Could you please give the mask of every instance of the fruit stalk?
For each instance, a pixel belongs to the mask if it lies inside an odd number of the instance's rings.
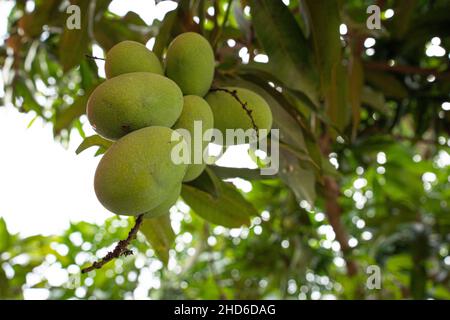
[[[95,262],[90,266],[82,269],[80,273],[87,273],[95,269],[100,269],[104,265],[112,260],[117,258],[121,256],[125,256],[132,255],[134,252],[127,247],[136,236],[139,229],[143,221],[143,213],[137,217],[134,227],[130,231],[126,239],[124,240],[120,240],[116,246],[113,251],[108,252],[105,257],[100,260]]]
[[[250,118],[254,131],[255,129],[256,137],[257,141],[259,141],[259,135],[258,128],[254,119],[252,115],[252,110],[248,109],[247,102],[243,102],[239,97],[236,90],[229,90],[225,88],[220,88],[212,87],[209,92],[215,92],[220,91],[225,92],[231,95],[242,107]]]

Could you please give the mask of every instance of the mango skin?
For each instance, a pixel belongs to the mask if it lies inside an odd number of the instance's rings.
[[[105,67],[106,77],[109,79],[122,74],[134,72],[146,72],[155,73],[160,75],[164,75],[164,71],[162,65],[157,56],[144,45],[138,42],[126,40],[128,41],[123,41],[117,44],[109,50],[106,56]]]
[[[199,34],[192,32],[187,32],[176,37],[169,46],[166,57],[166,75],[177,83],[181,89],[184,95],[191,95],[204,96],[210,88],[213,80],[214,74],[215,62],[214,53],[208,41]]]
[[[173,127],[174,130],[179,129],[185,129],[189,131],[191,136],[191,164],[189,164],[186,174],[183,180],[185,182],[191,181],[197,178],[202,173],[206,166],[206,163],[198,164],[194,164],[194,152],[195,148],[194,141],[194,121],[202,121],[202,137],[205,131],[214,127],[214,119],[212,111],[207,102],[201,97],[192,95],[184,96],[184,103],[183,110],[179,118]],[[208,142],[202,142],[202,154],[205,147],[207,146]]]
[[[171,153],[173,146],[180,142],[171,142],[171,136],[173,132],[170,128],[155,126],[145,128],[132,132],[116,142],[108,149],[99,163],[94,177],[94,188],[98,199],[107,210],[120,215],[131,215],[135,216],[149,211],[159,206],[172,194],[174,189],[181,183],[188,165],[183,164],[175,165],[171,159]]]
[[[107,139],[115,140],[131,132],[145,127],[154,126],[160,126],[171,127],[176,121],[182,112],[183,102],[183,98],[182,93],[178,86],[171,80],[163,76],[145,72],[134,72],[120,75],[111,79],[107,80],[101,84],[94,90],[89,98],[87,105],[87,115],[90,122],[96,132]]]
[[[213,111],[215,127],[222,132],[226,140],[226,129],[241,129],[245,130],[254,128],[251,119],[242,106],[230,93],[222,91],[212,91],[205,98]],[[231,92],[235,90],[240,100],[247,103],[247,108],[249,109],[258,129],[259,139],[265,138],[272,126],[272,113],[270,108],[265,99],[256,93],[247,89],[235,87],[223,87]],[[264,136],[260,130],[265,128],[267,132]]]
[[[152,218],[159,217],[163,215],[168,214],[170,209],[177,201],[180,196],[182,185],[180,182],[174,189],[170,194],[160,205],[144,214],[144,218],[149,219],[147,218]]]

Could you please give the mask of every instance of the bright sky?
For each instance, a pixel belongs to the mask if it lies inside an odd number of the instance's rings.
[[[0,217],[4,217],[11,233],[19,232],[24,236],[35,234],[51,234],[60,232],[69,225],[69,221],[86,221],[100,223],[112,215],[100,205],[96,198],[93,188],[94,172],[100,157],[93,157],[94,150],[88,150],[79,155],[74,152],[82,139],[74,131],[68,150],[53,140],[51,125],[46,125],[40,120],[36,120],[31,127],[26,128],[35,115],[18,113],[13,106],[0,107]],[[111,3],[110,10],[123,16],[129,9],[138,12],[147,23],[151,23],[155,18],[162,19],[165,13],[175,8],[175,3],[170,1],[160,2],[156,8],[153,1],[145,0],[126,1],[116,0]],[[247,155],[246,147],[241,146],[225,154],[219,165],[232,164],[239,167],[256,167]],[[0,1],[0,45],[5,37],[7,16],[12,8],[12,3]],[[0,76],[0,96],[3,96],[3,81]],[[87,125],[88,135],[94,133]]]

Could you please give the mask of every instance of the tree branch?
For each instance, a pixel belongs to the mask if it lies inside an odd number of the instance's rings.
[[[349,253],[351,252],[351,248],[348,243],[348,235],[342,223],[341,218],[342,210],[337,200],[339,196],[339,186],[333,178],[329,177],[325,177],[324,180],[326,193],[325,197],[326,201],[326,213],[331,226],[336,235],[336,239],[340,245],[341,249],[343,253],[346,264],[347,270],[347,274],[350,276],[356,275],[358,271],[357,263],[349,257]]]
[[[126,239],[124,240],[120,240],[113,251],[108,252],[105,257],[100,260],[95,262],[90,266],[82,269],[81,272],[86,273],[91,271],[95,269],[100,269],[104,265],[112,260],[117,258],[121,256],[127,256],[133,254],[132,250],[128,249],[128,246],[135,237],[143,221],[143,213],[137,217],[134,227],[130,231]]]
[[[351,250],[352,250],[348,243],[349,238],[344,226],[341,221],[342,209],[338,201],[340,193],[339,186],[336,180],[331,177],[328,176],[324,177],[325,197],[325,209],[328,220],[334,231],[336,236],[336,239],[340,245],[346,265],[348,276],[355,276],[358,272],[358,264],[350,256]],[[327,156],[330,152],[330,137],[327,135],[322,138],[320,145],[322,153]]]
[[[434,68],[424,68],[415,66],[401,65],[394,65],[392,66],[385,62],[366,62],[365,65],[368,69],[375,70],[389,71],[402,74],[412,74],[429,75],[433,75],[437,78],[446,78],[450,76],[450,72],[441,72]]]

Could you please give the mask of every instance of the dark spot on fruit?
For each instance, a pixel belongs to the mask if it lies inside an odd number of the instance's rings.
[[[122,125],[121,127],[124,132],[128,133],[132,130],[131,129],[130,125]]]

